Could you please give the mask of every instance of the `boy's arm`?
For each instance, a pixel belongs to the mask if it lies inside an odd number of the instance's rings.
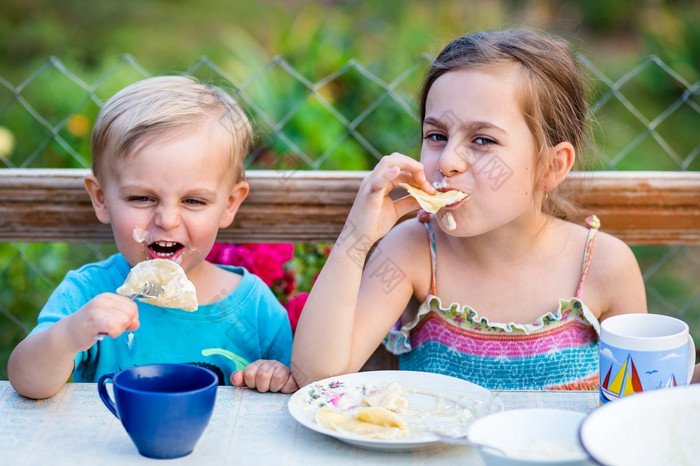
[[[58,392],[68,379],[73,369],[75,356],[78,350],[74,348],[66,334],[67,323],[63,320],[56,323],[47,329],[31,335],[18,344],[11,354],[8,363],[8,375],[10,383],[17,392],[25,397],[37,399],[46,398]]]
[[[139,326],[137,305],[129,299],[112,293],[103,293],[90,300],[76,312],[60,319],[44,330],[30,335],[14,349],[8,362],[8,375],[13,388],[21,395],[34,399],[44,398],[54,395],[65,383],[73,370],[74,360],[78,352],[88,350],[95,342],[95,336],[101,332],[115,338],[125,331],[135,330]]]
[[[270,392],[293,393],[299,388],[293,377],[290,369],[279,361],[261,359],[250,364],[242,371],[236,371],[232,373],[230,378],[232,385],[239,387],[247,386],[249,388],[258,390],[260,392]]]

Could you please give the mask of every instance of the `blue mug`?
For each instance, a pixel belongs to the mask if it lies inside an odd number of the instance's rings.
[[[98,392],[105,406],[119,419],[141,455],[151,458],[164,459],[181,457],[190,454],[209,423],[213,411],[218,383],[218,377],[210,370],[194,365],[172,363],[137,366],[120,372],[103,375],[98,382]],[[105,384],[111,379],[113,383],[114,402],[110,397]]]

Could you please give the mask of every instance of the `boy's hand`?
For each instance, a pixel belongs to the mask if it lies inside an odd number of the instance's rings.
[[[79,352],[89,349],[94,344],[96,336],[101,333],[116,338],[124,332],[136,330],[139,326],[138,313],[138,307],[136,303],[128,298],[112,293],[103,293],[93,298],[72,315],[66,318],[68,326],[67,331],[71,342]]]
[[[243,371],[236,371],[231,374],[230,379],[233,386],[240,387],[246,386],[261,392],[270,392],[293,393],[299,388],[292,375],[290,369],[279,361],[262,359],[253,362],[246,367]]]

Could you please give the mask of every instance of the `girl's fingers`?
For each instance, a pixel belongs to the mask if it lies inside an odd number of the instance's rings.
[[[398,218],[400,218],[416,210],[420,209],[420,204],[411,196],[405,196],[394,201],[394,206],[396,210]]]
[[[408,183],[416,186],[431,194],[435,192],[431,184],[426,178],[423,165],[419,162],[403,154],[398,153],[394,153],[382,158],[373,171],[370,180],[370,190],[373,192],[382,191],[386,194],[400,183]]]
[[[431,194],[435,193],[435,189],[427,179],[425,173],[423,164],[418,161],[400,153],[394,153],[386,158],[388,163],[400,169],[400,173],[391,178],[393,185],[397,186],[399,182],[405,182],[413,185]]]
[[[378,176],[370,178],[370,192],[384,192],[384,194],[388,193],[395,185],[394,183],[396,178],[401,174],[400,168],[396,166],[392,166],[385,170],[378,171]],[[377,171],[376,167],[374,171]]]

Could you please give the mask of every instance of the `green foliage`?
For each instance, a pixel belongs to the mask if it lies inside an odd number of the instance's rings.
[[[98,247],[84,244],[52,243],[45,244],[33,243],[0,243],[0,284],[0,315],[3,322],[0,328],[0,379],[7,379],[6,366],[7,359],[12,350],[36,324],[37,314],[49,296],[68,270],[77,268],[84,264],[109,255],[116,249],[113,245],[102,245]]]
[[[373,166],[378,156],[398,150],[417,157],[420,134],[415,116],[415,96],[429,58],[451,39],[473,31],[524,24],[566,37],[614,82],[639,64],[639,56],[655,54],[678,75],[679,81],[657,65],[650,65],[617,91],[636,107],[633,112],[614,96],[598,108],[596,142],[605,155],[593,169],[678,170],[700,170],[700,158],[689,155],[697,151],[698,91],[688,95],[686,84],[700,81],[700,3],[671,1],[449,0],[433,2],[406,0],[399,2],[280,0],[233,2],[226,0],[175,1],[135,0],[92,2],[85,0],[8,0],[0,3],[0,43],[4,44],[0,74],[0,126],[8,129],[17,144],[6,158],[0,153],[0,166],[70,168],[90,166],[89,132],[100,105],[120,89],[146,75],[187,73],[234,90],[254,122],[257,146],[248,161],[248,168],[365,170]],[[108,255],[115,246],[88,247],[76,244],[0,244],[0,378],[6,378],[6,359],[14,345],[34,326],[39,309],[66,271]],[[697,264],[683,262],[681,257],[651,278],[650,306],[665,312],[665,304],[685,305],[685,318],[698,320]],[[289,266],[295,270],[299,291],[307,291],[325,260],[328,245],[298,245]],[[651,122],[684,95],[688,101],[655,127],[656,135],[650,134],[634,112]],[[643,270],[651,270],[667,249],[635,248]],[[609,86],[594,81],[593,103],[609,94]],[[668,155],[653,136],[666,140],[677,158]]]

